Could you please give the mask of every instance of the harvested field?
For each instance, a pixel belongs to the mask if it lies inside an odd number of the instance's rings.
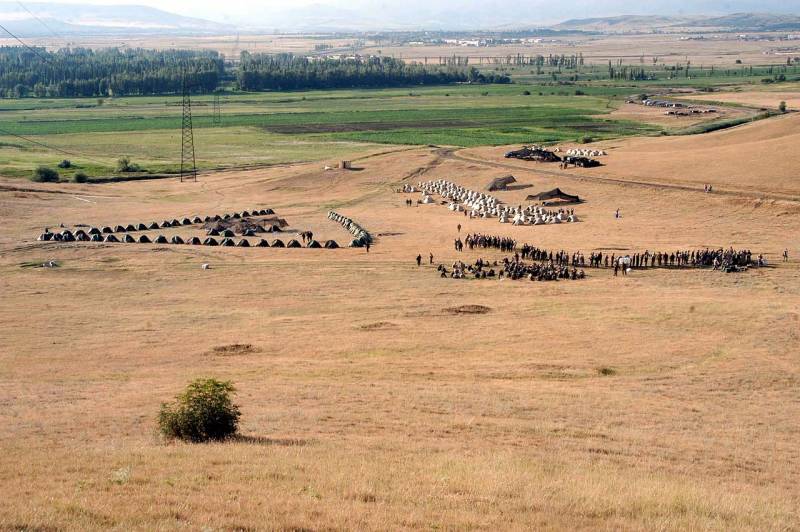
[[[799,528],[800,320],[800,211],[797,158],[763,155],[797,151],[798,117],[791,115],[699,137],[635,139],[600,143],[610,152],[601,169],[570,170],[503,159],[504,147],[446,150],[418,148],[363,158],[358,172],[324,171],[318,163],[203,174],[197,183],[162,180],[95,185],[26,183],[0,178],[0,450],[0,529],[440,529],[791,530]],[[441,279],[435,264],[503,258],[496,250],[452,251],[459,233],[500,233],[548,249],[634,251],[734,246],[765,254],[771,266],[739,274],[700,270],[643,270],[615,279],[608,270],[588,270],[584,281],[543,283]],[[345,241],[350,233],[326,216],[332,210],[356,220],[380,238],[373,249],[264,251],[216,247],[34,242],[43,227],[171,218],[177,213],[231,212],[249,205],[268,205],[295,227],[313,231],[316,239]],[[497,220],[460,218],[437,205],[404,206],[409,195],[393,192],[405,183],[442,178],[479,191],[506,167],[531,189],[495,192],[505,204],[521,204],[527,195],[560,187],[582,197],[581,223],[539,227],[499,225]],[[211,445],[167,444],[153,433],[160,403],[172,399],[190,379],[208,376],[234,381],[243,415],[240,438]],[[431,253],[436,261],[418,267],[414,257]],[[714,183],[720,194],[703,194],[702,183]],[[788,246],[791,261],[780,263],[780,252]],[[25,267],[53,260],[57,268]]]
[[[567,176],[650,184],[661,187],[668,186],[694,188],[702,191],[704,184],[711,184],[721,193],[740,193],[747,196],[776,199],[800,199],[800,184],[797,159],[792,156],[800,139],[800,115],[790,114],[703,135],[650,138],[638,138],[597,143],[589,146],[608,150],[609,156],[603,158],[604,167],[600,169],[579,169],[562,175]],[[483,158],[511,170],[525,167],[525,163],[503,160],[504,148],[477,148],[460,152],[460,156],[478,160]],[[542,171],[558,170],[551,167]]]
[[[800,91],[796,90],[786,91],[779,91],[763,90],[759,91],[747,90],[743,90],[738,92],[724,92],[700,95],[692,95],[690,99],[697,100],[702,100],[727,103],[733,103],[747,106],[773,109],[778,109],[781,102],[786,102],[788,110],[800,110]]]

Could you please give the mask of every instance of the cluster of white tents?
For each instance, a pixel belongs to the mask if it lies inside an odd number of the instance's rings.
[[[448,209],[454,212],[467,212],[470,218],[497,218],[502,223],[511,223],[515,225],[535,225],[567,223],[580,221],[574,214],[568,214],[564,211],[554,212],[535,205],[513,207],[502,204],[497,198],[492,195],[468,189],[446,180],[441,179],[433,181],[420,182],[419,187],[423,193],[422,204],[432,204],[437,202],[431,197],[436,193],[448,202]]]
[[[356,222],[350,218],[337,213],[333,211],[329,211],[328,218],[333,221],[339,223],[355,237],[350,243],[350,247],[364,247],[372,244],[373,240],[369,232]]]
[[[605,150],[573,148],[565,149],[565,153],[567,156],[590,157],[606,156],[607,152]],[[562,150],[559,148],[555,148],[554,152],[559,154]]]

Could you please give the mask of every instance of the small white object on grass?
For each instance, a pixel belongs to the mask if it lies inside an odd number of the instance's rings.
[[[202,270],[206,270],[210,269],[210,264],[206,263],[202,264]]]

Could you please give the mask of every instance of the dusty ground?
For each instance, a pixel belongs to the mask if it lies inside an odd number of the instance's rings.
[[[606,149],[610,156],[601,158],[604,167],[593,169],[572,169],[568,172],[552,174],[574,178],[599,178],[630,183],[643,183],[701,190],[704,184],[712,184],[720,194],[735,194],[765,199],[800,199],[800,167],[795,156],[800,138],[800,115],[793,113],[704,135],[664,137],[639,137],[598,143],[584,147],[594,147]],[[502,158],[509,147],[482,147],[460,152],[460,156],[469,160],[485,161],[505,169],[537,169],[551,174],[558,165],[538,165]]]
[[[796,110],[800,109],[800,91],[795,90],[791,91],[770,91],[766,90],[756,91],[750,91],[746,90],[738,92],[727,92],[708,94],[698,94],[691,97],[694,100],[704,100],[727,103],[733,103],[756,107],[761,107],[771,109],[777,109],[781,102],[786,102],[788,110]]]
[[[0,180],[0,452],[0,529],[79,529],[339,529],[478,528],[489,529],[799,529],[800,312],[800,213],[797,157],[773,172],[746,156],[722,171],[693,153],[687,167],[697,182],[712,181],[737,193],[706,195],[689,186],[676,188],[673,161],[689,141],[735,150],[742,135],[760,146],[780,145],[798,129],[794,116],[702,138],[625,140],[596,172],[553,171],[542,165],[518,165],[512,173],[530,188],[497,195],[517,204],[525,195],[557,186],[588,199],[576,209],[583,223],[540,227],[510,227],[491,220],[468,221],[438,205],[408,208],[392,189],[402,182],[443,176],[476,189],[507,170],[499,148],[458,152],[422,149],[356,160],[357,171],[323,172],[319,164],[203,176],[198,184],[167,180],[101,185],[38,185]],[[706,271],[647,271],[616,279],[605,271],[591,271],[584,282],[539,283],[440,279],[432,267],[413,264],[418,252],[449,263],[459,221],[469,230],[508,235],[546,248],[619,251],[734,245],[765,253],[776,266],[735,276]],[[171,246],[36,243],[41,227],[63,223],[117,224],[262,207],[272,207],[294,227],[344,241],[348,234],[324,217],[329,207],[354,218],[380,237],[372,250],[217,249]],[[215,445],[164,444],[153,433],[158,406],[199,375],[230,379],[239,387],[243,440]],[[463,305],[486,305],[487,314],[451,315],[446,309]],[[213,348],[251,343],[253,350],[226,352]],[[793,261],[778,265],[778,254],[788,245]],[[56,269],[34,267],[48,258],[61,263]],[[631,176],[652,181],[648,186],[622,182]],[[786,199],[759,199],[780,192]],[[475,261],[478,251],[458,257]]]
[[[714,119],[734,119],[752,114],[747,110],[730,107],[712,107],[718,111],[714,114],[693,114],[685,116],[666,115],[667,109],[647,106],[636,104],[622,103],[619,108],[611,112],[610,116],[616,119],[647,123],[666,127],[672,130],[678,130]],[[704,109],[708,107],[700,107]]]

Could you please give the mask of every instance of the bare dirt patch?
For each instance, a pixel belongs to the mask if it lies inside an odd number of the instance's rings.
[[[362,325],[358,327],[361,330],[366,331],[389,330],[397,329],[398,325],[394,323],[385,321],[381,321]]]
[[[238,343],[234,344],[230,344],[213,347],[208,353],[209,355],[216,356],[232,356],[252,354],[259,351],[256,347],[251,344],[241,344]]]
[[[464,305],[456,307],[452,307],[444,309],[444,312],[448,314],[459,315],[476,315],[487,314],[493,310],[489,307],[481,305],[474,305]]]

